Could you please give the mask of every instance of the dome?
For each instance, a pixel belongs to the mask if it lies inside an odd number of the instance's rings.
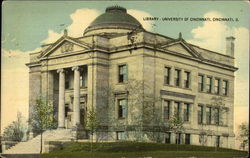
[[[99,16],[85,29],[84,34],[84,35],[88,34],[103,33],[114,33],[125,32],[129,32],[132,30],[139,29],[143,30],[143,29],[140,23],[132,16],[128,14],[127,15],[127,10],[125,8],[118,6],[107,7],[105,12]]]

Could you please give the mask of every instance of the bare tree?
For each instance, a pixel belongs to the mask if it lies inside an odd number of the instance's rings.
[[[87,120],[86,129],[90,132],[91,136],[91,157],[93,157],[93,136],[95,132],[96,132],[99,125],[99,123],[97,119],[96,112],[93,108],[89,111],[88,112]]]

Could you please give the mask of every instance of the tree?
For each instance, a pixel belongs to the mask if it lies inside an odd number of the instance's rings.
[[[30,120],[29,119],[31,126],[32,124],[33,129],[39,132],[41,136],[40,143],[41,143],[40,148],[40,153],[42,153],[42,148],[43,148],[42,144],[43,140],[43,132],[46,130],[54,128],[56,124],[53,118],[53,108],[52,104],[47,102],[43,97],[38,97],[36,100],[36,102],[32,116]]]
[[[161,106],[156,106],[161,104],[162,98],[156,94],[152,92],[152,85],[148,83],[132,78],[125,82],[123,90],[117,88],[117,89],[111,86],[107,87],[101,95],[107,98],[107,106],[109,119],[108,121],[110,126],[115,126],[113,127],[121,126],[125,126],[126,130],[130,130],[134,132],[134,139],[137,141],[142,141],[146,138],[153,141],[161,141],[161,137],[160,133],[162,133],[173,130],[178,131],[178,132],[183,130],[183,123],[182,119],[177,117],[173,116],[168,123],[162,120],[161,111]],[[117,121],[117,110],[114,108],[117,106],[116,97],[118,94],[120,98],[128,98],[129,112],[134,115],[130,115],[131,120],[129,124],[127,120],[121,121]],[[98,114],[101,112],[99,109]]]
[[[20,142],[23,139],[27,128],[24,122],[23,121],[23,117],[21,113],[19,111],[17,114],[17,120],[14,121],[4,129],[3,136],[3,137],[5,140],[14,141]]]
[[[242,124],[238,126],[239,132],[238,137],[237,135],[237,139],[241,142],[241,146],[244,151],[246,149],[244,148],[248,145],[249,139],[249,126],[247,122],[246,122],[242,123]]]
[[[184,130],[184,125],[183,127],[184,121],[182,119],[175,114],[174,116],[170,117],[169,122],[169,127],[168,125],[169,130],[174,132],[176,134],[178,133],[182,133]],[[177,145],[177,151],[178,149],[178,144],[180,143],[176,143]],[[181,139],[180,137],[179,139]]]
[[[173,132],[176,133],[184,131],[184,127],[183,126],[184,122],[181,118],[176,116],[175,114],[173,117],[170,117],[169,122],[169,130],[175,131]]]
[[[212,97],[211,99],[211,103],[213,112],[212,114],[212,118],[216,119],[214,120],[216,125],[222,125],[224,124],[223,120],[224,121],[223,117],[226,112],[228,112],[229,109],[226,107],[225,100],[225,99],[226,98],[218,96],[220,97]],[[219,141],[215,141],[215,151],[217,151],[217,148],[221,146],[220,145],[221,141],[217,140]],[[220,139],[219,136],[218,139]]]
[[[131,111],[130,112],[136,114],[131,116],[134,124],[135,126],[136,140],[143,141],[143,140],[145,136],[150,139],[155,140],[155,138],[158,142],[159,138],[160,127],[162,124],[161,116],[157,114],[159,113],[156,111],[159,110],[156,105],[161,102],[161,98],[156,96],[151,90],[152,90],[152,85],[142,80],[133,79],[129,79],[125,85],[125,89],[128,93],[129,106]]]
[[[213,113],[213,117],[211,118],[215,118],[215,124],[219,125],[223,125],[224,124],[223,119],[223,115],[228,111],[228,107],[227,109],[225,103],[225,98],[223,97],[213,97],[212,96],[211,101],[212,108],[214,112]]]
[[[144,80],[138,80],[132,78],[125,82],[123,90],[117,88],[117,89],[111,86],[107,88],[106,93],[102,95],[107,96],[108,100],[107,104],[109,109],[109,124],[115,127],[119,126],[123,126],[128,130],[133,131],[135,141],[143,141],[146,139],[160,141],[160,137],[161,137],[160,133],[166,131],[167,126],[163,121],[161,115],[159,115],[161,110],[159,105],[158,107],[157,104],[161,104],[162,99],[160,97],[153,93],[151,84],[142,81]],[[117,110],[114,108],[117,106],[116,97],[117,95],[121,95],[118,97],[128,99],[129,111],[132,115],[128,116],[132,121],[126,121],[126,119],[123,121],[117,121]]]
[[[90,132],[91,136],[91,157],[93,157],[93,136],[95,132],[96,132],[99,125],[99,123],[97,119],[96,112],[93,108],[88,112],[87,120],[86,129]]]

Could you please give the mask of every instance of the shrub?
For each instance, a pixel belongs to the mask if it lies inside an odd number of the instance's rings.
[[[5,140],[12,141],[16,141],[21,142],[24,137],[26,129],[25,123],[23,122],[23,118],[21,114],[21,113],[18,112],[17,115],[17,120],[14,121],[4,129],[3,135],[3,139]]]

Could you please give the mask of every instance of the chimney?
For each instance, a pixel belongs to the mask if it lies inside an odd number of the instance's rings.
[[[232,36],[228,37],[226,37],[226,55],[228,55],[234,57],[234,42],[235,38]]]

